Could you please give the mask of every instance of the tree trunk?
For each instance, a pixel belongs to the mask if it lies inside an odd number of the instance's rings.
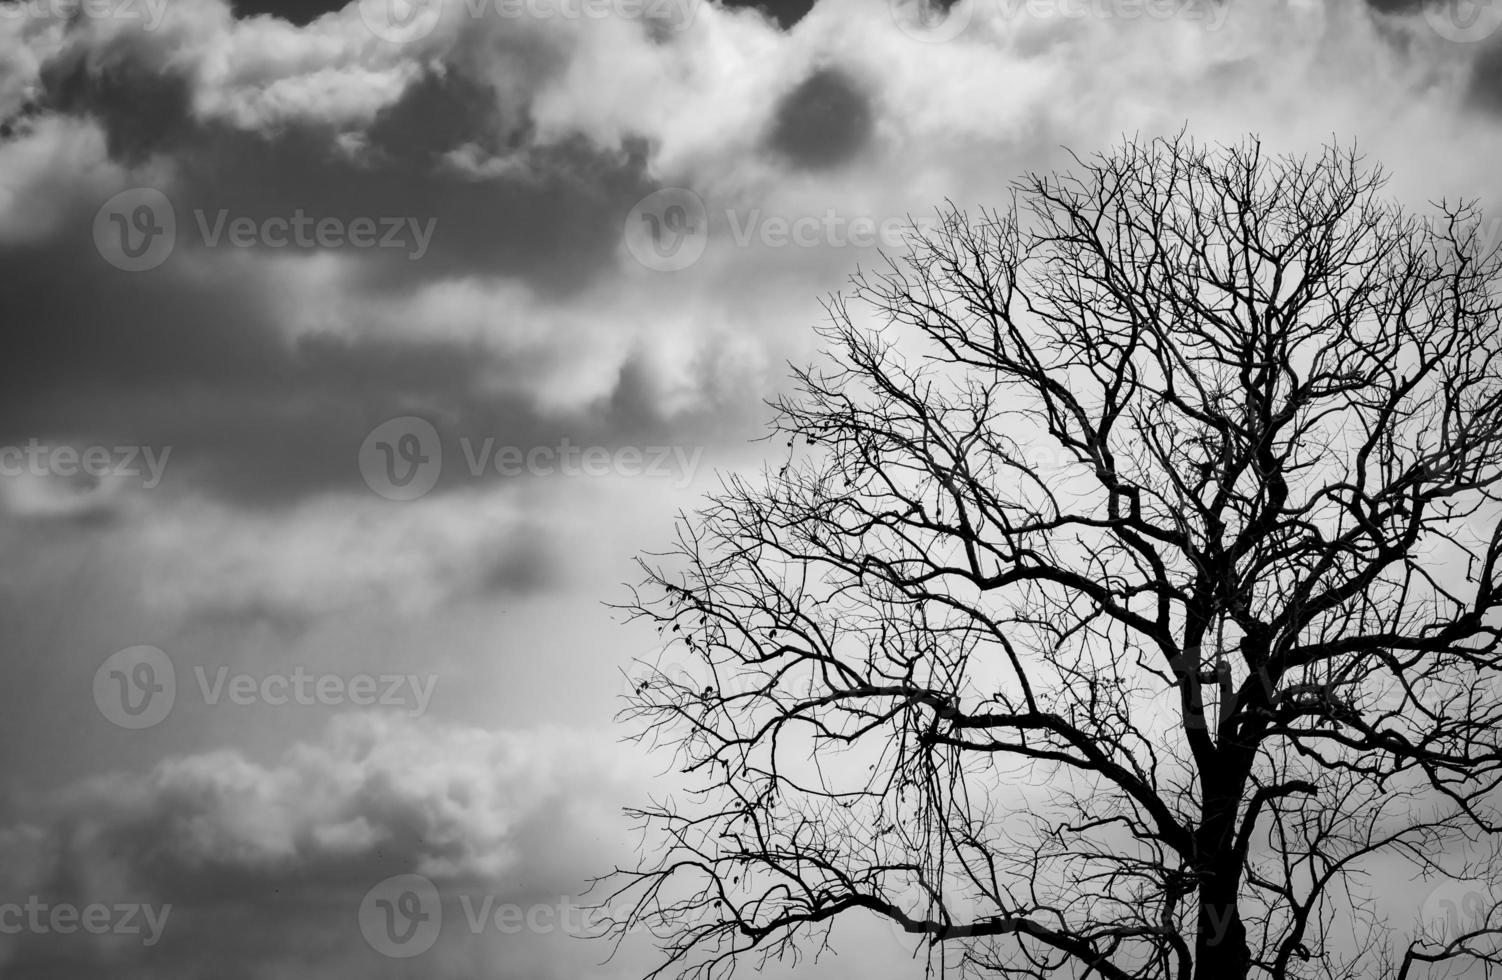
[[[1235,846],[1237,817],[1241,795],[1245,787],[1249,755],[1244,746],[1224,746],[1216,770],[1206,781],[1201,825],[1196,835],[1200,872],[1194,980],[1245,980],[1249,975],[1251,959],[1245,926],[1238,907],[1242,868]]]
[[[1217,876],[1205,882],[1201,889],[1193,980],[1244,980],[1249,975],[1251,960],[1246,938],[1246,930],[1240,914],[1236,894],[1236,881]]]

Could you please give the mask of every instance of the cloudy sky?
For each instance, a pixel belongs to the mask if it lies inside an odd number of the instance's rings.
[[[1393,171],[1392,193],[1411,204],[1466,195],[1502,214],[1502,31],[1490,6],[1310,0],[967,0],[927,15],[908,0],[824,0],[751,6],[696,0],[29,0],[0,4],[0,321],[7,331],[0,408],[0,643],[0,973],[7,977],[636,978],[652,961],[643,942],[602,966],[603,946],[573,939],[584,880],[630,858],[633,835],[618,811],[664,786],[665,758],[644,758],[612,723],[625,667],[656,639],[612,613],[636,554],[668,544],[673,518],[729,471],[759,469],[777,448],[756,440],[791,362],[815,356],[822,300],[947,198],[962,206],[1001,203],[1009,179],[1140,132],[1230,139],[1254,131],[1276,152],[1352,140]],[[840,956],[800,967],[801,977],[921,976],[895,939],[857,922],[833,935]],[[403,947],[381,929],[415,880],[438,889],[442,917]]]

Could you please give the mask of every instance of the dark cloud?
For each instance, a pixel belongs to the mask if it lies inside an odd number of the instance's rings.
[[[867,143],[872,129],[872,110],[867,96],[847,74],[835,68],[824,68],[815,71],[784,98],[777,108],[769,143],[771,148],[786,156],[794,165],[814,169],[837,166],[852,160]]]
[[[381,338],[329,338],[288,343],[269,319],[256,283],[193,283],[158,274],[105,273],[79,279],[79,264],[101,264],[99,258],[56,248],[0,257],[13,274],[0,291],[0,311],[10,355],[29,368],[0,390],[0,445],[19,445],[32,438],[93,444],[172,446],[169,489],[186,486],[247,505],[272,507],[331,490],[364,491],[355,460],[364,435],[386,418],[407,414],[431,416],[447,439],[493,436],[502,445],[556,445],[565,438],[579,445],[664,444],[688,441],[696,420],[670,420],[655,410],[649,382],[636,370],[623,371],[618,394],[582,415],[560,416],[540,411],[526,395],[491,392],[483,382],[499,374],[525,379],[531,369],[525,361],[502,364],[462,343]],[[474,485],[455,442],[436,491]]]
[[[82,46],[65,50],[59,58],[42,66],[36,109],[95,118],[103,128],[111,158],[136,165],[156,153],[167,151],[191,137],[193,130],[190,82],[173,72],[126,57],[103,56]]]
[[[798,22],[815,6],[816,0],[729,0],[724,5],[732,8],[747,7],[759,10],[785,30],[790,28]]]
[[[434,167],[431,158],[453,147],[423,145],[417,134],[399,133],[393,123],[377,131],[384,147],[402,146],[400,155],[384,153],[371,163],[339,156],[322,134],[292,129],[273,138],[237,131],[220,131],[181,156],[180,212],[227,213],[260,221],[297,212],[337,218],[411,219],[434,228],[430,250],[415,262],[404,249],[382,250],[367,263],[372,282],[393,288],[449,274],[470,273],[519,277],[548,292],[569,292],[586,285],[615,259],[615,213],[623,213],[646,192],[640,156],[601,153],[580,141],[523,151],[523,175],[478,180]],[[449,125],[434,111],[421,123],[427,134],[440,135]]]
[[[231,7],[235,15],[242,18],[259,15],[269,15],[279,17],[297,25],[305,25],[326,13],[339,10],[347,5],[347,0],[231,0]]]
[[[386,161],[400,161],[408,166],[432,166],[441,154],[478,141],[490,152],[523,148],[530,131],[529,119],[509,120],[493,89],[465,71],[428,71],[393,104],[381,112],[366,134],[375,153]]]
[[[1468,96],[1472,105],[1490,112],[1502,114],[1502,42],[1502,38],[1498,38],[1481,50],[1473,61]]]
[[[188,231],[197,227],[186,217],[195,212],[263,220],[303,212],[348,221],[358,217],[402,218],[435,223],[431,247],[418,267],[399,248],[374,251],[371,278],[392,289],[421,278],[458,272],[516,275],[544,289],[568,291],[586,284],[614,258],[616,218],[649,190],[643,178],[645,147],[638,143],[608,152],[579,139],[532,146],[525,108],[510,104],[461,64],[433,68],[376,118],[364,136],[367,146],[358,152],[339,148],[333,128],[315,123],[286,124],[266,133],[190,119],[191,93],[185,80],[149,62],[144,50],[124,49],[105,57],[81,48],[68,51],[43,67],[41,105],[49,110],[97,120],[106,133],[112,158],[133,165],[156,153],[171,156],[179,173],[174,203]],[[482,161],[507,155],[507,175],[465,174],[443,163],[444,154],[472,145]],[[516,55],[534,81],[553,69],[558,57],[543,46]]]
[[[232,0],[232,8],[237,16],[272,15],[300,25],[309,23],[325,13],[343,8],[347,4],[338,0]],[[785,29],[795,24],[812,9],[816,0],[725,0],[723,6],[734,8],[747,7],[761,10]],[[955,0],[940,0],[951,4]]]
[[[582,417],[547,417],[522,394],[497,394],[496,377],[525,380],[534,367],[521,357],[501,365],[472,342],[421,338],[447,325],[425,323],[408,338],[342,336],[291,341],[269,305],[277,286],[263,269],[188,276],[188,266],[229,269],[216,254],[203,264],[204,230],[223,220],[289,218],[299,211],[322,218],[409,219],[433,230],[428,252],[415,262],[408,249],[349,251],[355,271],[336,288],[399,301],[423,284],[453,278],[521,280],[538,296],[563,298],[614,270],[622,216],[653,186],[644,179],[644,146],[607,153],[580,140],[534,147],[527,119],[472,73],[454,66],[431,71],[374,120],[356,157],[339,150],[330,128],[305,122],[263,133],[192,120],[185,81],[126,52],[110,58],[60,57],[43,70],[45,111],[98,119],[114,158],[132,164],[157,153],[172,158],[175,177],[169,189],[179,228],[175,251],[162,268],[140,276],[110,269],[95,252],[90,234],[100,199],[59,202],[68,211],[54,239],[1,248],[0,321],[9,356],[28,367],[0,390],[0,445],[34,438],[173,447],[173,478],[246,505],[277,505],[332,489],[361,490],[354,452],[373,425],[418,406],[443,420],[445,432],[492,434],[514,445],[556,445],[561,438],[613,446],[629,440],[682,441],[654,411],[642,377],[625,377],[631,412],[610,398]],[[519,175],[478,178],[443,165],[442,155],[474,142],[482,155],[518,153]],[[499,335],[526,326],[499,309],[494,328]],[[468,478],[447,468],[439,492]]]
[[[329,336],[290,341],[267,307],[265,281],[218,276],[206,280],[172,275],[172,265],[141,275],[107,268],[86,238],[91,215],[81,208],[67,223],[71,234],[46,246],[0,250],[8,274],[0,285],[0,325],[10,357],[28,367],[0,389],[0,445],[19,445],[30,439],[173,447],[171,486],[186,484],[247,505],[287,504],[307,495],[341,489],[363,492],[354,459],[366,432],[390,416],[429,414],[447,436],[494,436],[501,445],[557,445],[564,437],[576,444],[673,443],[684,441],[698,420],[671,420],[657,411],[649,380],[636,367],[623,371],[617,394],[579,416],[544,413],[525,394],[493,390],[498,376],[524,381],[535,368],[522,357],[503,364],[468,342],[441,339]],[[454,445],[438,490],[474,483]],[[494,327],[500,333],[526,326],[501,314]]]

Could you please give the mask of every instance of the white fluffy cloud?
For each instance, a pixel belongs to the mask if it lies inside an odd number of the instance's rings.
[[[256,611],[301,617],[380,607],[398,615],[420,616],[482,586],[490,571],[514,553],[528,526],[509,494],[493,490],[394,504],[374,497],[358,502],[331,496],[312,499],[289,512],[249,516],[205,501],[181,501],[143,513],[139,521],[122,527],[116,546],[135,554],[146,571],[140,581],[140,594],[147,605],[168,613]],[[529,530],[541,531],[534,517]]]
[[[422,874],[444,889],[512,899],[550,897],[555,904],[582,891],[593,863],[618,860],[627,837],[614,798],[643,776],[641,761],[603,732],[561,728],[495,732],[424,723],[378,714],[337,716],[319,741],[294,745],[276,762],[260,763],[230,749],[166,758],[146,773],[118,773],[92,778],[52,793],[22,820],[0,830],[0,896],[76,906],[127,901],[173,907],[152,961],[169,977],[215,954],[215,942],[239,929],[238,945],[273,964],[289,951],[274,944],[245,943],[245,930],[286,928],[276,908],[242,910],[224,906],[225,889],[274,893],[314,939],[297,970],[344,970],[372,958],[353,926],[364,892],[393,874]],[[46,941],[60,938],[25,929],[4,937],[0,959],[27,976],[45,953],[82,969],[92,960],[117,958],[123,966],[139,965],[143,951],[116,935],[92,937],[79,933],[63,951]],[[260,975],[256,961],[235,962],[235,975]]]
[[[539,859],[521,846],[528,822],[564,800],[574,825],[558,826],[559,833],[618,831],[615,810],[604,796],[609,784],[639,776],[639,763],[605,731],[561,728],[518,732],[497,732],[422,723],[394,715],[369,713],[336,716],[321,742],[295,744],[277,762],[259,763],[230,748],[164,759],[146,774],[113,774],[90,779],[56,794],[52,817],[72,830],[62,848],[97,848],[85,866],[134,865],[125,875],[203,875],[232,870],[277,876],[380,851],[396,860],[411,860],[408,870],[442,880],[481,879],[498,881]],[[144,830],[158,841],[146,868],[143,854],[114,850],[114,845]],[[57,868],[23,861],[14,885],[37,888]],[[16,841],[35,843],[39,830],[19,825],[8,831]]]

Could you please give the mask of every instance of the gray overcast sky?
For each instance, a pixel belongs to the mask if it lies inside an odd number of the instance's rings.
[[[440,941],[413,960],[385,956],[360,928],[372,885],[412,871],[563,918],[586,878],[630,857],[622,806],[644,801],[666,763],[616,743],[620,670],[656,640],[611,613],[635,554],[667,544],[674,515],[716,484],[716,471],[757,469],[777,448],[756,441],[789,362],[814,356],[821,299],[946,197],[963,206],[1000,202],[1011,177],[1140,132],[1233,139],[1254,130],[1276,151],[1312,151],[1333,133],[1388,165],[1404,200],[1499,196],[1502,36],[1412,3],[1236,2],[1128,3],[967,0],[924,22],[880,0],[728,6],[691,0],[536,0],[331,3],[107,0],[70,19],[61,0],[31,0],[0,15],[0,321],[7,334],[0,402],[0,637],[8,670],[0,701],[0,901],[172,903],[159,942],[36,931],[0,935],[0,972],[9,977],[629,977],[648,962],[636,941],[612,964],[561,928],[473,929],[450,901]],[[851,925],[844,956],[801,968],[800,977],[920,976],[893,936]]]

